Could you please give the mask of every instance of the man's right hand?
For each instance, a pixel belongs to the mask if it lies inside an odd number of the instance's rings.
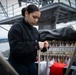
[[[44,48],[48,49],[49,47],[49,43],[46,41],[42,42],[40,41],[38,42],[39,44],[40,51],[41,50]]]
[[[42,50],[44,47],[45,42],[38,42],[40,50]]]

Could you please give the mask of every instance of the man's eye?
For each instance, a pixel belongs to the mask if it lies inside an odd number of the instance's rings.
[[[31,16],[35,19],[39,19],[39,17],[37,16]]]
[[[38,18],[35,16],[33,16],[33,18]]]

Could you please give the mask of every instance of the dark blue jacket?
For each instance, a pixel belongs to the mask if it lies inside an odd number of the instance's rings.
[[[38,41],[40,40],[38,31],[37,30],[37,29],[30,25],[26,22],[25,21],[23,18],[22,20],[17,23],[16,23],[13,25],[12,26],[8,34],[8,39],[10,47],[10,55],[9,59],[12,59],[14,62],[22,64],[34,62],[36,59],[37,54],[37,50],[39,49]]]

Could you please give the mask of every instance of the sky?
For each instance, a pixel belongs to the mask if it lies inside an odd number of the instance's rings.
[[[0,25],[3,27],[7,29],[7,30],[5,30],[4,29],[0,27],[0,38],[7,38],[8,36],[8,31],[6,31],[10,29],[11,25]]]
[[[69,22],[65,24],[66,23],[61,23],[56,25],[57,27],[57,29],[63,27],[70,25],[73,25],[74,29],[76,29],[76,21],[72,21],[74,22]],[[8,31],[7,31],[3,29],[0,27],[0,38],[7,38],[8,36]],[[7,0],[7,2],[8,6],[9,6],[18,2],[17,0]],[[10,29],[11,25],[0,25],[1,26],[7,29],[8,30]],[[6,0],[0,0],[5,7],[6,5]],[[16,10],[17,14],[19,13],[17,12],[19,9],[17,9]],[[75,1],[73,0],[72,0],[73,2]],[[20,10],[22,9],[20,7],[20,9]],[[15,6],[16,7],[19,5]],[[16,15],[15,13],[14,15]],[[62,0],[62,1],[63,1],[64,0]],[[14,9],[14,11],[15,11],[15,10]]]

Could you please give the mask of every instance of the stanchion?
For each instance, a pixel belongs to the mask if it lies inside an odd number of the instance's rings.
[[[15,70],[8,62],[9,61],[6,61],[4,57],[0,52],[0,62],[4,67],[7,71],[9,73],[12,75],[19,75]]]
[[[46,52],[46,75],[48,75],[48,52]]]
[[[40,75],[40,52],[42,51],[38,50],[38,75]]]
[[[75,49],[72,55],[70,62],[66,71],[65,75],[69,75],[70,70],[73,63],[76,59],[76,46]]]

